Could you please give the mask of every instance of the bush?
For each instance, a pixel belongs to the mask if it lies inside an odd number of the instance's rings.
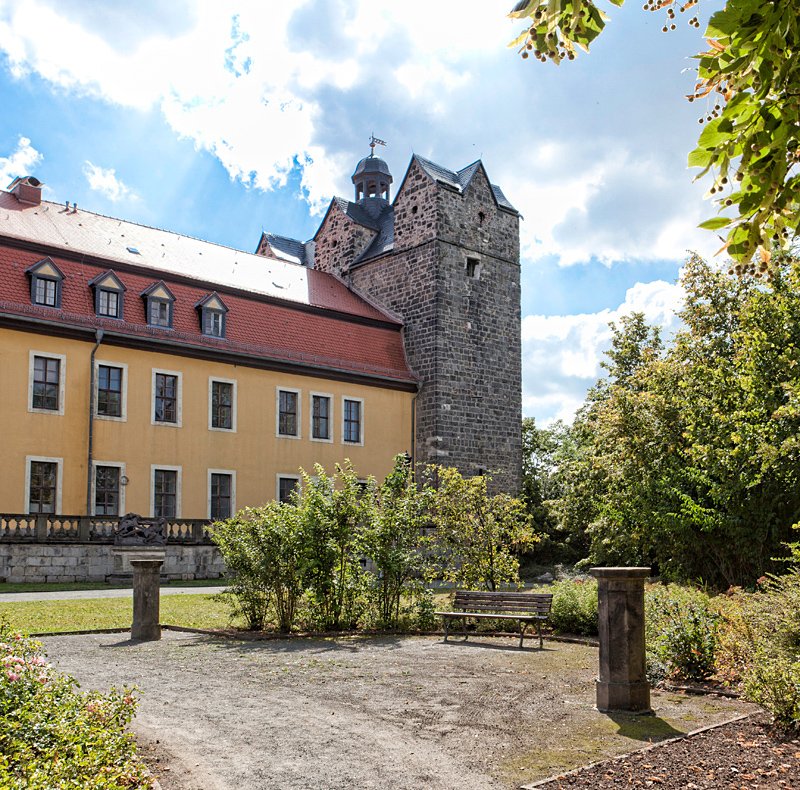
[[[597,582],[592,579],[567,579],[554,582],[551,587],[553,595],[550,623],[557,633],[565,633],[589,636],[596,636],[598,632],[598,603]]]
[[[12,631],[6,623],[0,621],[0,787],[10,790],[51,790],[55,788],[86,788],[90,790],[144,789],[153,787],[147,770],[136,758],[133,737],[124,729],[135,713],[136,701],[132,690],[78,693],[73,679],[55,671],[46,661],[40,645]]]
[[[712,609],[710,597],[700,591],[671,585],[651,587],[646,593],[646,637],[648,656],[648,673],[653,680],[665,677],[699,681],[708,679],[715,673],[720,619],[718,613]]]
[[[781,729],[792,731],[800,731],[800,656],[795,656],[794,660],[778,651],[763,649],[754,654],[752,663],[745,672],[744,689],[746,698],[760,705],[772,714],[774,724]]]

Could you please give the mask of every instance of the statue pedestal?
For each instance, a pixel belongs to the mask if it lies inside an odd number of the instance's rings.
[[[166,552],[163,547],[150,548],[142,545],[115,545],[111,550],[113,565],[113,573],[107,576],[106,581],[110,583],[123,584],[133,584],[133,567],[130,560],[159,560],[164,563]],[[167,581],[166,576],[159,581]]]
[[[130,560],[133,571],[133,621],[131,629],[131,640],[153,641],[161,639],[161,630],[159,621],[160,599],[160,593],[159,584],[162,559],[149,559],[135,558]]]
[[[598,581],[599,617],[599,675],[596,685],[597,709],[603,712],[614,711],[650,713],[650,688],[646,675],[645,643],[644,583],[650,574],[650,568],[620,567],[596,567],[589,570]]]

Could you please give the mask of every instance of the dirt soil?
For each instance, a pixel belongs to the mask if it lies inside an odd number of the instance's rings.
[[[586,768],[572,775],[535,785],[543,790],[574,788],[594,788],[601,790],[616,788],[658,788],[662,790],[785,790],[800,788],[800,740],[779,737],[768,728],[765,715],[758,716],[695,735],[686,739],[641,751],[629,757]]]
[[[755,710],[736,700],[653,692],[654,716],[607,716],[594,710],[594,679],[597,669],[597,648],[549,641],[540,652],[532,639],[524,651],[517,650],[517,638],[483,636],[444,643],[440,637],[367,637],[244,641],[167,630],[160,642],[131,643],[124,634],[69,635],[43,639],[51,660],[88,689],[137,684],[143,694],[134,729],[145,757],[166,790],[257,790],[261,788],[392,788],[396,790],[509,789]]]

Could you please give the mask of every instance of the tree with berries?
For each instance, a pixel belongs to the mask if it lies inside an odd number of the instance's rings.
[[[719,206],[719,214],[701,224],[702,229],[727,233],[722,249],[733,259],[736,272],[766,275],[772,272],[771,256],[776,247],[786,251],[800,228],[800,58],[800,3],[796,0],[728,0],[723,8],[712,15],[704,36],[708,49],[697,55],[697,83],[687,98],[690,102],[705,100],[708,108],[699,120],[703,127],[696,147],[688,156],[689,166],[700,168],[699,179],[709,173],[714,180],[707,195]],[[608,18],[596,0],[520,0],[509,16],[524,20],[526,27],[513,43],[524,57],[557,63],[575,58],[578,49],[588,52],[590,44],[600,35]],[[645,0],[644,10],[665,13],[664,33],[675,29],[679,15],[689,13],[688,24],[700,28],[697,12],[700,0]],[[607,0],[615,6],[622,6],[625,0]]]

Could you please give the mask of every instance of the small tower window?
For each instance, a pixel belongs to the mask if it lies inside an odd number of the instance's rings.
[[[466,262],[466,276],[471,279],[480,279],[481,264],[479,260],[474,258],[468,258]]]

